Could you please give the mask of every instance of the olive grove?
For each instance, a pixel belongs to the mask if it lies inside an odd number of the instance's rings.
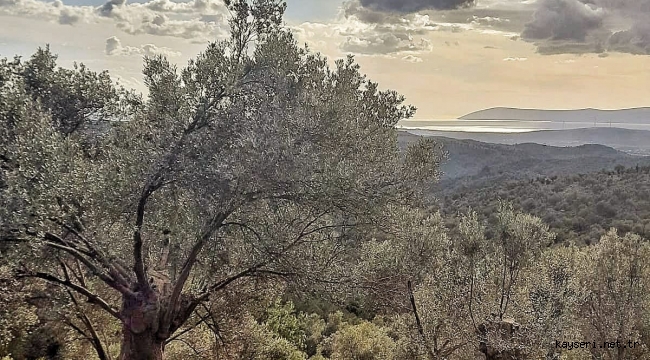
[[[47,45],[28,58],[0,59],[0,359],[198,360],[203,359],[291,360],[362,359],[366,360],[647,359],[650,354],[650,243],[632,230],[645,234],[645,226],[577,233],[565,231],[571,219],[544,221],[501,199],[499,186],[540,194],[545,189],[531,180],[515,187],[507,182],[455,200],[463,206],[442,210],[434,187],[446,154],[438,142],[422,139],[405,145],[396,125],[416,112],[401,95],[367,79],[352,56],[334,62],[300,45],[282,21],[286,5],[279,0],[225,0],[231,15],[229,37],[214,42],[180,69],[163,56],[144,57],[143,74],[148,93],[141,95],[114,82],[107,72],[96,73],[82,64],[63,69]],[[557,341],[635,342],[635,348],[567,349]],[[571,207],[560,200],[570,195],[552,195],[569,214]]]

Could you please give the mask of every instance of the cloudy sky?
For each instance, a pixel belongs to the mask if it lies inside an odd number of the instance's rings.
[[[354,53],[364,72],[383,87],[394,89],[406,95],[408,102],[419,108],[417,119],[443,119],[454,118],[476,110],[497,106],[556,109],[593,107],[607,109],[650,105],[650,0],[289,0],[286,21],[300,39],[332,60]],[[143,90],[141,76],[142,56],[162,53],[181,66],[205,48],[209,41],[224,36],[226,16],[221,0],[192,0],[180,2],[169,0],[0,0],[0,57],[11,57],[16,54],[28,56],[38,47],[49,43],[54,52],[59,54],[60,64],[68,67],[74,61],[82,62],[96,70],[108,69],[112,75],[128,86]]]

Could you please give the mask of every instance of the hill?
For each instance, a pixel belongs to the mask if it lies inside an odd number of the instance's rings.
[[[570,110],[551,110],[523,109],[500,107],[496,107],[474,112],[458,118],[464,120],[509,120],[532,121],[576,122],[618,122],[650,124],[650,107],[615,110],[584,109]]]
[[[503,144],[535,143],[559,147],[576,146],[587,144],[599,144],[632,154],[641,155],[650,155],[650,131],[600,127],[582,129],[560,130],[547,130],[519,133],[491,133],[469,132],[418,130],[407,130],[413,134],[427,136],[434,136],[458,139],[469,139],[483,142]]]
[[[500,200],[512,203],[518,208],[541,218],[557,233],[557,242],[571,240],[580,243],[588,244],[600,238],[609,228],[614,227],[623,233],[631,231],[647,237],[650,233],[650,167],[635,167],[616,172],[601,172],[586,174],[561,176],[551,181],[526,180],[495,183],[488,187],[467,188],[456,193],[441,197],[441,208],[451,228],[455,227],[457,214],[465,212],[471,209],[489,218],[493,216]]]
[[[604,169],[613,170],[618,165],[629,167],[650,165],[650,158],[631,155],[603,145],[582,145],[575,147],[558,147],[529,143],[511,145],[487,143],[465,139],[456,139],[435,136],[435,141],[441,143],[448,154],[448,158],[441,166],[443,176],[437,187],[443,193],[452,193],[460,189],[478,187],[511,180],[530,179],[540,177],[555,177],[564,175],[596,172]],[[401,146],[418,140],[420,136],[400,131],[398,139]]]

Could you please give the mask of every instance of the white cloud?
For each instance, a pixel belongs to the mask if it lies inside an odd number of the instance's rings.
[[[380,33],[369,32],[356,35],[349,34],[347,40],[341,45],[341,49],[348,52],[367,54],[386,54],[397,53],[407,51],[431,51],[432,47],[430,41],[422,38],[416,41],[410,34],[402,33]]]
[[[158,47],[152,44],[145,44],[140,47],[143,54],[147,56],[151,56],[159,54],[169,57],[177,57],[183,55],[179,52],[165,47]]]
[[[64,25],[72,25],[82,21],[87,21],[93,17],[94,8],[87,6],[69,6],[64,4],[59,0],[51,2],[47,2],[35,0],[0,0],[0,15],[5,15],[15,17],[21,17],[35,19],[42,19],[48,21],[57,22]]]
[[[139,47],[127,46],[123,46],[119,38],[112,36],[106,40],[105,50],[105,54],[111,56],[129,56],[138,55],[153,56],[159,54],[169,57],[181,56],[181,53],[165,47],[158,47],[152,44],[145,44]]]
[[[528,59],[529,58],[521,57],[506,57],[508,58],[504,58],[503,61],[518,61],[516,62],[527,61]]]
[[[207,14],[216,13],[225,14],[226,12],[223,2],[216,0],[194,0],[186,2],[175,2],[167,0],[152,0],[141,5],[151,10],[159,12],[181,13],[198,14]]]
[[[419,63],[423,62],[423,59],[419,57],[412,55],[408,55],[402,58],[402,60],[404,60],[408,62],[415,63]]]
[[[478,32],[489,35],[497,35],[504,36],[510,38],[518,36],[518,34],[513,32],[504,31],[491,29],[479,29]]]
[[[489,25],[502,23],[506,22],[510,22],[510,20],[508,19],[504,19],[497,17],[487,16],[481,17],[474,15],[472,16],[472,20],[470,23],[474,25]]]
[[[305,22],[298,25],[289,26],[289,27],[295,35],[301,38],[307,39],[311,39],[315,37],[327,37],[329,38],[337,36],[340,30],[330,24],[319,23],[313,22]]]
[[[426,33],[437,29],[436,25],[431,23],[427,15],[412,14],[393,21],[389,21],[382,23],[370,23],[361,21],[355,16],[340,18],[336,23],[326,26],[335,31],[342,39],[339,48],[345,52],[364,54],[392,54],[406,52],[427,52],[432,50],[431,42],[423,37]],[[305,29],[306,35],[311,35],[312,31]]]
[[[118,84],[123,86],[128,89],[135,89],[143,92],[146,87],[142,80],[132,76],[130,77],[125,77],[115,73],[112,73],[111,76]]]
[[[448,31],[452,32],[457,33],[470,30],[474,30],[475,26],[471,24],[463,23],[437,23],[436,26],[435,30],[438,31]]]
[[[112,7],[110,12],[106,13],[100,8],[100,13],[112,18],[120,30],[132,35],[149,34],[149,35],[177,37],[197,41],[213,41],[225,35],[227,26],[226,11],[223,7],[209,1],[197,0],[186,3],[177,3],[166,0],[154,0],[143,4],[129,4],[122,6]]]
[[[118,28],[129,34],[134,35],[146,34],[160,36],[169,36],[195,40],[213,41],[225,34],[223,27],[216,23],[212,22],[205,22],[200,19],[180,20],[172,20],[165,16],[159,14],[152,17],[142,17],[139,19],[134,19],[124,20],[117,23]]]
[[[395,54],[404,54],[412,52],[421,54],[432,51],[431,38],[434,32],[445,32],[458,33],[469,31],[490,35],[506,36],[511,37],[519,34],[494,29],[492,25],[511,22],[510,20],[494,16],[463,18],[464,22],[453,20],[448,22],[432,21],[433,14],[421,13],[403,14],[397,17],[394,14],[360,11],[358,6],[353,6],[342,12],[337,20],[327,24],[303,23],[292,28],[301,40],[305,40],[309,43],[316,43],[326,37],[328,42],[338,42],[340,50],[344,52],[368,55]]]
[[[58,22],[63,25],[73,25],[81,21],[84,19],[84,15],[67,7],[61,10],[59,17]]]
[[[73,6],[64,4],[61,0],[50,2],[35,0],[0,0],[0,15],[4,15],[42,20],[65,25],[74,25],[82,23],[113,21],[119,29],[133,35],[145,34],[176,37],[198,41],[210,41],[224,36],[227,28],[227,11],[221,0],[194,0],[187,2],[175,2],[168,0],[153,0],[143,3],[128,3],[124,0],[110,0],[98,7],[86,6]]]

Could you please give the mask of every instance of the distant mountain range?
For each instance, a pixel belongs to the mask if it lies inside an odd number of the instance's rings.
[[[532,179],[536,177],[546,177],[595,172],[603,170],[612,170],[618,165],[629,167],[650,165],[650,157],[634,156],[603,145],[582,145],[574,147],[558,147],[529,143],[510,145],[489,143],[466,139],[455,139],[446,137],[432,136],[434,140],[442,144],[444,149],[448,154],[448,160],[441,165],[443,176],[438,186],[443,192],[452,192],[464,187],[487,186],[493,183],[511,180]],[[402,148],[422,137],[403,131],[399,131],[398,140]]]
[[[490,133],[423,130],[406,130],[415,135],[444,137],[458,139],[469,139],[488,143],[505,144],[535,143],[559,147],[576,146],[588,144],[599,144],[632,154],[641,155],[650,155],[650,131],[613,128],[598,127],[591,128],[564,130],[545,130],[521,133]]]
[[[477,111],[458,118],[461,120],[504,120],[537,121],[569,122],[622,123],[627,123],[650,124],[650,107],[635,108],[616,110],[583,109],[571,110],[549,110],[523,109],[500,107],[497,107],[488,109]]]

